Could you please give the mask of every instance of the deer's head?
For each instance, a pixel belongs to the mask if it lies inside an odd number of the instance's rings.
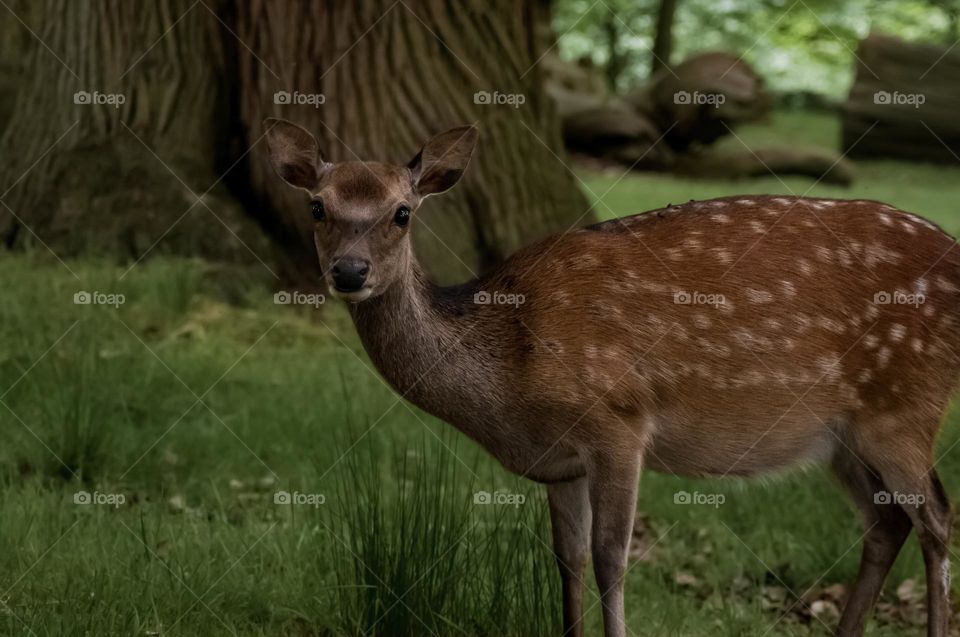
[[[326,282],[334,294],[350,302],[359,302],[383,293],[406,268],[412,256],[409,231],[411,220],[425,197],[447,191],[457,182],[468,164],[479,134],[474,126],[454,128],[431,138],[405,167],[377,162],[355,161],[332,163],[325,161],[315,138],[303,128],[284,120],[270,118],[264,121],[271,161],[278,175],[290,185],[304,192],[304,213],[313,216],[315,245]]]

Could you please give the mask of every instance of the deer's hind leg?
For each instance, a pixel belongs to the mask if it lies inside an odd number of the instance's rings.
[[[929,416],[922,418],[917,414],[895,420],[890,417],[867,429],[877,438],[873,440],[862,440],[859,446],[868,464],[876,469],[885,488],[882,500],[889,503],[880,506],[891,510],[898,508],[908,516],[917,534],[925,562],[928,612],[928,636],[933,637],[947,637],[949,618],[950,571],[949,546],[952,517],[950,501],[933,466],[934,439],[938,428],[939,416]]]
[[[836,478],[848,493],[862,516],[865,531],[859,571],[842,614],[836,634],[841,637],[855,637],[863,634],[868,613],[876,602],[888,573],[912,528],[911,520],[901,507],[895,504],[883,504],[885,488],[879,476],[851,451],[840,445],[832,460],[831,467]]]

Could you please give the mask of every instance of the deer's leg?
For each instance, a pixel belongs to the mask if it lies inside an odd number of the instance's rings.
[[[875,604],[887,575],[912,527],[910,519],[899,505],[877,503],[877,494],[883,492],[885,488],[879,477],[847,449],[839,449],[832,461],[832,469],[837,479],[850,495],[862,515],[865,530],[860,567],[837,629],[837,637],[858,637],[863,634],[868,613]]]
[[[871,430],[884,432],[884,439],[864,440],[861,445],[869,462],[878,472],[889,494],[885,499],[897,504],[909,517],[916,532],[924,558],[927,584],[928,632],[929,637],[946,637],[948,633],[950,580],[949,540],[952,518],[950,502],[932,464],[934,438],[940,416],[932,411],[893,421],[885,428],[875,427]],[[897,438],[897,446],[891,449],[890,444],[893,435]]]
[[[934,469],[930,467],[923,471],[907,470],[898,467],[880,471],[892,497],[901,499],[901,507],[910,518],[917,533],[925,564],[927,587],[928,621],[928,636],[933,637],[946,637],[948,633],[949,615],[950,573],[951,567],[948,548],[952,519],[950,502]]]
[[[634,457],[617,458],[610,455],[603,458],[597,458],[588,464],[589,495],[592,512],[592,551],[594,570],[603,608],[604,631],[605,637],[626,637],[623,580],[626,569],[628,551],[635,514],[639,476],[642,463],[639,450]]]
[[[583,637],[584,630],[582,620],[583,572],[589,555],[591,515],[587,478],[579,478],[574,480],[547,485],[547,491],[550,510],[554,551],[561,577],[563,596],[563,628],[565,637]]]

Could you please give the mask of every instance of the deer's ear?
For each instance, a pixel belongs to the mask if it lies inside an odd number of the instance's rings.
[[[411,171],[416,191],[422,197],[444,192],[456,184],[467,167],[477,142],[479,132],[475,126],[464,126],[448,130],[430,139],[407,166]]]
[[[290,185],[310,190],[315,189],[323,170],[330,165],[322,160],[316,139],[304,128],[285,120],[274,118],[266,118],[264,124],[271,163],[279,176]]]

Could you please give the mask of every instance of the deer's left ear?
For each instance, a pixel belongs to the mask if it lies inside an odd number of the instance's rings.
[[[422,197],[444,192],[456,184],[465,170],[473,153],[480,131],[474,126],[464,126],[449,130],[433,137],[426,143],[418,154],[409,162],[408,167],[411,171],[416,191]]]
[[[271,162],[278,175],[290,185],[312,191],[316,188],[323,170],[331,165],[321,159],[318,142],[307,130],[286,120],[274,118],[267,118],[264,123]]]

